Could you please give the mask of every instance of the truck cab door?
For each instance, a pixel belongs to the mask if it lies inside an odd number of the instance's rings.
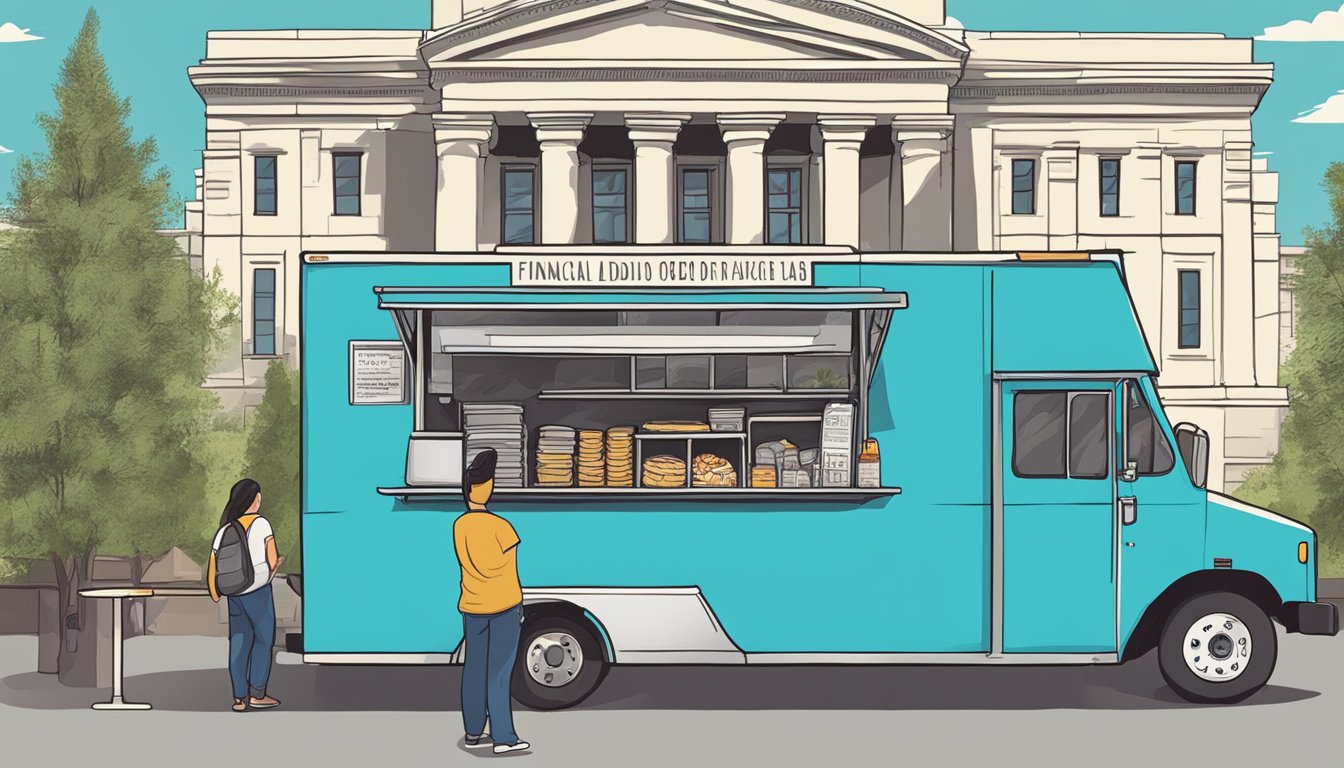
[[[1002,652],[1068,654],[1116,652],[1117,553],[1115,465],[1116,446],[1115,411],[1116,382],[1093,380],[1005,381],[1001,384],[1003,566]]]
[[[1128,639],[1148,606],[1169,586],[1184,575],[1211,566],[1203,564],[1207,494],[1192,484],[1176,449],[1175,440],[1150,379],[1145,377],[1121,382],[1117,414],[1123,458],[1117,466],[1120,515],[1120,558],[1119,639],[1122,644]]]

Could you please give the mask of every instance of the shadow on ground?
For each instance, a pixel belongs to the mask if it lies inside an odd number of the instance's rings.
[[[1121,666],[1059,667],[624,667],[614,668],[600,687],[579,710],[1025,710],[1048,709],[1141,710],[1197,707],[1182,700],[1162,683],[1154,653]],[[275,665],[270,690],[289,711],[456,711],[460,671],[454,667],[371,667]],[[124,689],[128,700],[151,702],[156,709],[175,711],[226,711],[230,702],[227,671],[198,669],[127,676]],[[20,673],[0,679],[0,705],[31,709],[85,709],[93,700],[109,698],[109,690],[65,688],[51,675]],[[1317,697],[1317,691],[1270,685],[1236,707],[1278,704]]]

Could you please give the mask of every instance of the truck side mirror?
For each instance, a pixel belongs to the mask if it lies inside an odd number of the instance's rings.
[[[1187,468],[1191,481],[1196,487],[1205,488],[1207,483],[1209,444],[1209,437],[1207,432],[1190,423],[1179,423],[1174,429],[1178,449]]]

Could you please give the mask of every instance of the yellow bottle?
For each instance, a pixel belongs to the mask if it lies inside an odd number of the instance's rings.
[[[864,440],[861,452],[857,461],[857,486],[863,488],[877,488],[881,486],[880,469],[880,454],[879,445],[876,439],[869,438]]]

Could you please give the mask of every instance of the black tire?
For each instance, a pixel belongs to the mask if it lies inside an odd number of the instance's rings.
[[[1167,618],[1159,643],[1159,666],[1166,683],[1185,700],[1196,703],[1236,703],[1249,697],[1265,685],[1271,677],[1277,658],[1277,636],[1273,623],[1264,610],[1247,598],[1231,592],[1211,592],[1194,596],[1181,603]],[[1224,681],[1207,680],[1195,673],[1186,660],[1186,636],[1196,622],[1210,614],[1226,614],[1240,621],[1249,632],[1250,654],[1244,670],[1235,678]],[[1219,665],[1216,656],[1211,659],[1214,665]],[[1204,669],[1211,667],[1207,662]]]
[[[511,685],[512,697],[523,706],[537,710],[559,710],[577,705],[594,692],[605,677],[609,666],[605,657],[604,647],[589,623],[563,616],[543,615],[525,619],[521,634],[517,662]],[[582,655],[582,664],[572,679],[557,686],[545,685],[535,679],[529,669],[530,652],[541,637],[549,633],[562,633],[576,640]]]

